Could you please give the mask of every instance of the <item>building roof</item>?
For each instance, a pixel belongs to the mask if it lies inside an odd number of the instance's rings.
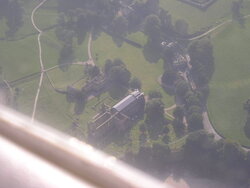
[[[128,106],[135,101],[142,95],[144,94],[142,93],[137,90],[136,90],[129,95],[123,99],[115,105],[112,108],[119,112],[120,112]]]

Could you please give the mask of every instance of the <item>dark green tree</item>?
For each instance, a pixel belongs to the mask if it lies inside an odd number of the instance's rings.
[[[87,75],[91,78],[93,78],[99,75],[100,73],[100,71],[99,66],[98,68],[95,64],[94,66],[92,65],[88,65],[85,67],[85,71]]]
[[[154,90],[150,90],[152,91],[149,91],[148,95],[149,99],[161,99],[162,97],[162,95],[160,91]]]
[[[6,35],[9,37],[13,37],[14,35],[23,24],[23,10],[19,1],[17,0],[11,0],[13,1],[9,1],[6,12],[6,19],[7,19],[6,23],[9,29],[10,30],[6,31]]]
[[[111,31],[115,38],[116,37],[125,37],[127,35],[128,29],[128,22],[126,18],[122,16],[117,16],[119,17],[116,17],[113,21],[111,25],[112,29]]]
[[[231,7],[232,14],[232,18],[237,21],[242,25],[244,25],[244,18],[241,12],[241,8],[243,7],[242,3],[243,5],[243,0],[239,0],[237,1],[233,1]]]
[[[113,85],[118,86],[123,86],[127,87],[129,84],[130,79],[131,75],[131,73],[125,68],[127,67],[121,66],[114,66],[110,69],[109,74],[109,79],[112,83]]]
[[[153,99],[151,100],[147,103],[145,113],[146,111],[146,122],[150,124],[162,124],[164,120],[164,106],[163,102],[159,99]]]
[[[168,166],[168,161],[170,157],[170,149],[167,145],[157,144],[153,144],[152,151],[152,160],[154,168],[155,169],[159,172],[157,173],[161,173],[165,172]]]
[[[246,110],[249,115],[250,113],[250,99],[249,99],[244,103],[243,107],[245,111]]]
[[[180,120],[181,122],[183,119],[184,115],[184,111],[183,107],[179,106],[177,106],[174,110],[173,115],[175,118],[176,119]]]
[[[64,44],[63,48],[61,49],[59,58],[58,63],[60,67],[62,70],[66,70],[70,63],[72,63],[72,62],[74,59],[74,53],[72,45]]]
[[[245,135],[249,138],[250,138],[250,116],[248,115],[244,128]]]
[[[165,71],[161,79],[164,84],[169,85],[173,85],[177,78],[176,70],[175,72],[173,69],[169,69]]]
[[[161,21],[157,15],[150,15],[146,17],[144,25],[144,32],[149,38],[153,39],[160,36],[161,34],[161,28],[160,30],[161,25]]]
[[[175,91],[177,95],[182,96],[180,97],[184,97],[189,90],[189,86],[187,82],[184,80],[180,79],[176,82],[175,87],[176,85],[176,91]]]
[[[188,127],[189,131],[194,131],[198,130],[203,129],[203,119],[202,114],[198,113],[192,113],[192,114],[188,116],[187,120],[188,124]]]
[[[207,84],[211,78],[214,71],[214,62],[213,51],[213,47],[210,41],[208,40],[199,40],[194,42],[189,46],[188,51],[190,55],[191,60],[190,62],[192,66],[191,72],[193,76],[194,80],[199,87],[203,86]]]
[[[185,130],[185,126],[183,122],[183,120],[178,119],[174,119],[172,123],[174,130],[177,136],[178,137],[182,136],[184,134]]]
[[[110,70],[113,65],[113,61],[109,59],[108,58],[105,62],[104,68],[104,72],[107,76],[108,75]]]
[[[135,89],[141,89],[142,82],[141,84],[141,82],[137,77],[133,77],[130,82],[130,84],[129,82],[130,88]]]

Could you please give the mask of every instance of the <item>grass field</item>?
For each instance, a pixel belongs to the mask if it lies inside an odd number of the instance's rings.
[[[118,58],[122,59],[133,76],[135,76],[141,80],[142,84],[142,91],[147,94],[150,90],[157,90],[161,92],[163,96],[163,100],[166,106],[170,106],[174,103],[174,99],[165,93],[157,81],[158,77],[163,73],[163,62],[160,61],[156,64],[151,64],[145,60],[141,49],[139,49],[125,43],[120,48],[116,46],[111,37],[103,33],[102,33],[100,37],[95,41],[93,43],[93,54],[98,54],[98,61],[95,62],[99,65],[103,67],[105,60]],[[137,42],[144,44],[146,40],[145,41],[145,36],[141,33],[137,33],[128,37],[132,38],[136,38]]]
[[[40,71],[37,37],[36,31],[31,24],[30,15],[32,10],[38,2],[26,0],[23,1],[25,9],[24,24],[16,34],[13,41],[5,40],[0,41],[0,66],[2,66],[5,79],[9,81],[14,80],[32,73]],[[98,54],[96,65],[103,66],[106,59],[121,58],[126,64],[132,75],[138,77],[142,82],[142,91],[147,94],[150,90],[157,90],[161,92],[163,96],[163,100],[166,106],[172,106],[174,102],[174,98],[165,93],[157,81],[158,77],[163,73],[163,62],[160,61],[156,64],[151,64],[145,60],[141,49],[139,49],[125,43],[119,48],[115,45],[110,36],[102,33],[100,37],[92,43],[93,57]],[[79,121],[83,136],[86,138],[87,128],[87,123],[97,112],[91,107],[104,98],[109,97],[109,93],[103,93],[99,98],[94,98],[87,102],[85,109],[83,114],[78,116],[74,115],[74,103],[68,103],[65,96],[54,91],[45,75],[37,106],[36,119],[52,126],[65,132],[70,133],[70,128],[73,121]],[[58,59],[62,44],[55,36],[55,30],[54,28],[44,32],[41,38],[41,43],[43,52],[42,54],[44,65],[46,69],[54,66],[58,64]],[[17,100],[17,109],[28,116],[31,116],[39,80],[39,77],[31,81],[16,86],[19,90],[19,94]],[[117,143],[110,144],[105,150],[118,156],[125,152],[129,147],[134,152],[138,151],[139,147],[139,126],[137,123],[125,137],[124,139],[118,138]],[[54,69],[48,73],[57,88],[65,88],[69,85],[83,76],[83,68],[78,65],[72,65],[65,73],[58,69]],[[55,25],[58,15],[55,9],[55,1],[48,1],[35,13],[35,20],[39,28],[43,29]],[[80,46],[74,40],[75,61],[85,61],[88,59],[87,48],[88,39],[87,37]],[[128,38],[143,45],[146,43],[147,39],[141,32],[129,35]],[[4,20],[0,22],[0,38],[5,36],[6,26]]]
[[[225,137],[239,142],[244,145],[250,146],[250,140],[245,135],[243,129],[246,118],[246,113],[243,109],[243,103],[250,98],[250,55],[249,51],[250,47],[250,21],[248,20],[244,29],[242,28],[236,23],[229,25],[222,31],[213,38],[215,62],[215,71],[210,86],[210,94],[208,102],[208,108],[211,119],[217,131]]]
[[[169,12],[172,16],[173,20],[181,19],[186,20],[186,21],[189,25],[189,32],[191,33],[197,31],[198,31],[202,28],[206,28],[207,26],[214,25],[217,21],[221,20],[230,19],[231,17],[231,5],[234,0],[218,0],[213,4],[205,11],[203,11],[199,9],[177,0],[160,0],[160,3],[161,7],[169,11]],[[250,2],[249,0],[245,0],[244,3],[244,7],[242,11],[245,14],[250,13]]]

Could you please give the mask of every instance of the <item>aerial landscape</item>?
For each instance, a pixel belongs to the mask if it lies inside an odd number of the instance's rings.
[[[45,0],[0,0],[0,103],[26,115],[33,121],[39,121],[90,144],[162,180],[180,182],[185,180],[186,187],[250,187],[250,0]],[[189,178],[194,177],[206,182],[199,186]]]

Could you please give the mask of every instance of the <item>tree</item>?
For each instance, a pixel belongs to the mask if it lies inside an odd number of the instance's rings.
[[[147,103],[145,113],[146,111],[146,122],[150,124],[160,124],[158,123],[162,124],[162,122],[163,122],[165,118],[164,117],[164,106],[163,102],[159,99],[153,99],[151,100]]]
[[[148,40],[144,48],[143,52],[146,59],[150,62],[158,62],[162,55],[162,48],[161,43],[163,39],[162,40],[161,25],[160,20],[157,15],[150,15],[146,17],[144,25],[144,33],[148,36]]]
[[[173,33],[173,27],[171,15],[168,13],[169,12],[163,9],[161,9],[159,15],[159,17],[161,21],[161,29],[166,36],[168,36]]]
[[[14,37],[13,36],[22,25],[23,23],[22,17],[24,12],[19,1],[17,0],[11,0],[13,1],[9,1],[7,8],[6,15],[6,19],[7,19],[6,23],[9,29],[10,30],[6,31],[6,35],[10,37]]]
[[[111,31],[113,36],[116,37],[125,37],[128,31],[128,22],[126,18],[122,16],[117,16],[119,17],[116,17],[113,21],[111,25],[112,30]]]
[[[106,60],[104,67],[104,70],[105,74],[108,78],[112,84],[112,85],[116,87],[119,86],[123,87],[127,87],[129,86],[130,76],[131,78],[131,73],[127,70],[126,66],[122,60],[118,59],[114,59],[113,61],[111,60]]]
[[[135,89],[141,89],[141,85],[142,85],[140,80],[138,78],[134,77],[135,78],[132,78],[129,84],[130,86],[130,88]]]
[[[69,66],[64,66],[71,63],[72,63],[72,62],[74,58],[74,52],[71,44],[64,44],[64,45],[60,52],[60,56],[58,62],[59,65],[62,70],[67,70],[65,69]]]
[[[203,129],[203,119],[202,114],[198,113],[191,113],[193,114],[189,115],[187,119],[189,131],[194,131],[198,130]]]
[[[68,45],[73,43],[73,38],[75,34],[73,30],[65,29],[64,27],[60,26],[58,28],[57,26],[55,33],[58,39],[62,41],[66,44]]]
[[[75,114],[79,115],[80,114],[83,112],[86,100],[87,94],[86,96],[86,92],[83,89],[81,90],[76,89],[71,86],[68,86],[67,89],[67,101],[75,104],[74,108]]]
[[[109,59],[108,58],[105,62],[104,68],[104,72],[107,76],[110,70],[113,65],[113,61]]]
[[[178,119],[174,119],[172,123],[174,129],[176,134],[178,137],[183,135],[185,130],[185,126],[183,122],[183,120]]]
[[[131,73],[125,68],[127,67],[121,66],[114,66],[110,69],[109,74],[109,79],[112,83],[113,85],[118,86],[123,86],[127,87],[129,84],[130,79],[131,75]]]
[[[154,168],[155,169],[156,169],[158,173],[162,173],[166,171],[167,165],[167,163],[170,157],[170,148],[166,145],[155,143],[152,148],[152,160]]]
[[[184,111],[183,107],[179,106],[178,106],[174,109],[173,113],[173,117],[174,115],[175,119],[177,119],[181,121],[183,120],[184,116]]]
[[[87,65],[85,69],[85,71],[90,78],[93,78],[99,75],[100,73],[100,71],[99,66],[98,68],[95,64],[94,66],[92,65]]]
[[[188,115],[190,115],[194,113],[196,113],[201,114],[202,112],[202,110],[200,106],[196,105],[191,105],[193,106],[189,106],[188,109]]]
[[[250,137],[250,117],[248,114],[247,120],[245,124],[244,129],[245,134],[249,139]]]
[[[192,66],[191,72],[193,76],[194,80],[198,86],[203,86],[207,84],[211,78],[214,71],[214,62],[213,51],[213,47],[210,41],[208,40],[199,40],[194,42],[189,46],[188,50],[191,60],[190,62]]]
[[[144,28],[144,32],[149,38],[153,39],[160,36],[161,32],[160,26],[161,28],[161,22],[158,16],[156,15],[150,15],[145,18]]]
[[[2,19],[6,14],[8,9],[9,1],[10,0],[1,0],[0,3],[0,19]]]
[[[121,59],[117,58],[115,60],[114,58],[113,65],[116,66],[124,66],[125,68],[125,64]]]
[[[149,91],[148,95],[149,99],[161,99],[162,97],[162,95],[160,91],[152,90],[150,91]]]
[[[241,8],[243,7],[242,2],[243,4],[243,0],[239,0],[237,1],[233,1],[231,7],[232,14],[232,18],[237,21],[241,24],[243,25],[244,23],[244,19],[242,14],[241,13]]]
[[[247,118],[244,128],[245,135],[249,138],[250,138],[250,99],[249,99],[244,103],[243,107],[245,111],[246,109],[247,113]]]
[[[216,176],[216,172],[217,172],[216,168],[220,168],[218,164],[220,159],[217,151],[219,150],[218,145],[219,144],[215,143],[213,135],[211,135],[205,132],[194,132],[196,133],[192,133],[187,137],[186,142],[183,148],[183,155],[184,163],[192,172],[201,177],[206,177],[210,179]]]
[[[246,110],[249,115],[250,111],[250,99],[249,99],[244,103],[243,107],[245,111]]]
[[[161,79],[164,84],[169,85],[173,85],[177,78],[176,72],[172,69],[169,69],[165,71]]]
[[[182,96],[180,97],[184,97],[189,90],[189,86],[187,82],[184,80],[180,79],[176,82],[175,87],[176,85],[176,91],[175,91],[177,95]]]
[[[198,96],[196,95],[197,94],[191,91],[190,91],[186,93],[185,97],[185,101],[188,107],[194,105],[195,105],[199,106],[200,104],[200,100]]]

